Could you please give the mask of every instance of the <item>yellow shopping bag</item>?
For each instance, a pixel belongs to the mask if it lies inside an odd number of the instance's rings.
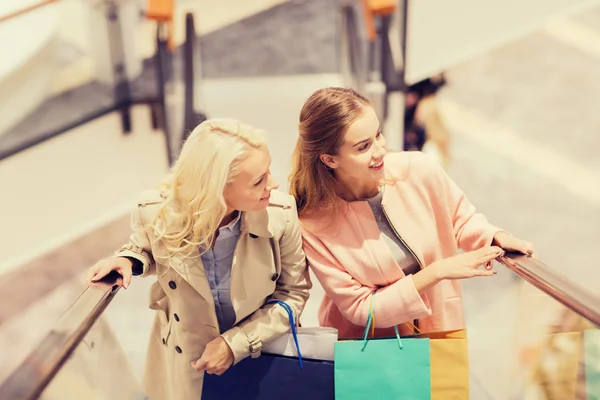
[[[469,379],[468,346],[466,330],[460,330],[425,333],[421,333],[417,327],[412,324],[406,323],[416,335],[409,336],[417,338],[422,337],[426,337],[430,339],[431,395],[431,400],[462,400],[469,399]]]

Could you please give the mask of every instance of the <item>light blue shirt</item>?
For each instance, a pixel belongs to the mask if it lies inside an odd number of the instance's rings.
[[[214,300],[215,308],[220,331],[222,333],[232,328],[236,319],[235,311],[232,304],[230,294],[230,287],[232,264],[235,248],[241,232],[240,211],[236,219],[226,226],[219,228],[217,238],[213,247],[200,256],[207,276]]]

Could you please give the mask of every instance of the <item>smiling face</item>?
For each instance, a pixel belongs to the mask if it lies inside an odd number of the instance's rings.
[[[223,193],[227,207],[229,213],[234,210],[243,211],[259,211],[264,209],[269,205],[270,192],[278,187],[278,183],[275,181],[270,172],[271,157],[267,148],[263,147],[250,149],[247,156],[238,164],[239,172],[231,182],[227,184]]]
[[[384,178],[384,158],[386,153],[385,140],[381,130],[381,125],[373,107],[368,105],[363,108],[363,112],[348,129],[343,138],[343,142],[336,155],[321,154],[321,161],[334,171],[336,178],[351,192],[355,193],[364,189],[368,191],[377,186],[378,182]]]

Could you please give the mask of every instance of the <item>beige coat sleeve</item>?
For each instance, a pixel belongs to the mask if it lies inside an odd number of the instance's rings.
[[[143,273],[139,276],[147,276],[155,273],[155,264],[151,250],[151,244],[147,232],[146,227],[143,222],[141,214],[142,207],[138,206],[131,214],[131,224],[132,232],[129,239],[129,242],[120,248],[112,257],[131,257],[141,261],[143,268]]]
[[[287,210],[287,222],[285,231],[280,240],[281,274],[276,284],[276,289],[268,300],[280,300],[285,302],[293,308],[295,321],[298,321],[309,296],[309,290],[312,286],[309,278],[306,260],[302,247],[302,242],[296,206],[292,197],[292,207]],[[290,324],[288,314],[280,305],[273,304],[262,307],[247,318],[231,329],[221,335],[226,341],[232,350],[235,358],[234,364],[250,355],[250,345],[260,341],[259,349],[262,343],[267,343],[277,338],[290,330]]]

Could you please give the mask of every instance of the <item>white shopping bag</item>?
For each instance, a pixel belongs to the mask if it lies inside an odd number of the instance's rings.
[[[297,330],[298,343],[302,353],[302,358],[306,359],[334,361],[334,345],[338,338],[338,333],[337,329],[326,327],[299,327]],[[272,342],[263,346],[262,352],[272,354],[296,357],[298,356],[292,333],[289,332]]]

